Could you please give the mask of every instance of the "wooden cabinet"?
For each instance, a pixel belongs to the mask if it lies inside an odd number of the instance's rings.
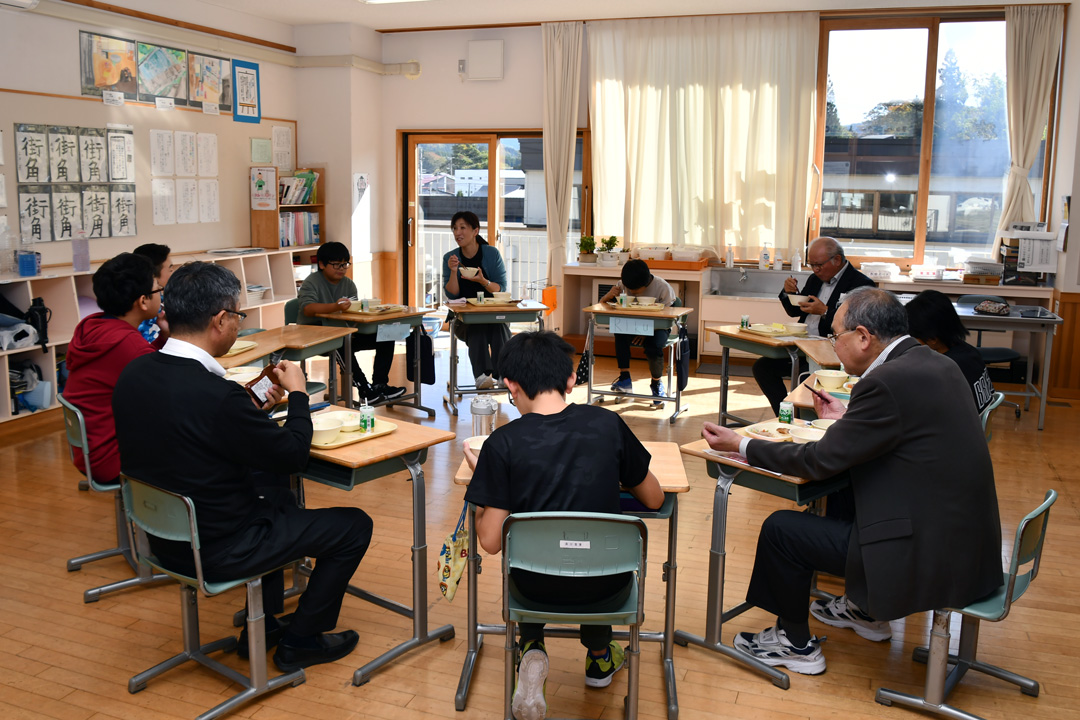
[[[317,173],[315,198],[319,202],[295,205],[291,204],[279,204],[275,210],[250,210],[251,222],[251,246],[272,250],[297,248],[306,246],[313,247],[325,241],[326,218],[325,213],[325,168],[316,168],[312,170]],[[315,234],[308,237],[315,242],[304,242],[304,228],[315,228]],[[285,245],[286,238],[294,238],[291,245]],[[287,231],[286,226],[292,226],[292,231]]]

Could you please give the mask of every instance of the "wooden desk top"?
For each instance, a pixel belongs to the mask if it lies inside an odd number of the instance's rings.
[[[830,341],[825,338],[799,338],[795,340],[795,344],[806,356],[825,369],[840,369],[841,363]]]
[[[813,394],[805,384],[811,381],[809,379],[798,386],[785,397],[786,401],[792,402],[795,408],[814,409],[814,398]],[[836,398],[847,407],[849,400],[844,398]]]
[[[784,340],[779,338],[766,336],[754,333],[742,331],[739,325],[725,325],[721,326],[705,326],[705,333],[711,332],[721,336],[730,337],[764,346],[780,348],[796,346],[799,339],[790,339]]]
[[[315,316],[318,317],[347,322],[364,324],[371,323],[380,323],[400,319],[409,318],[426,315],[435,312],[436,308],[421,308],[408,306],[404,310],[377,314],[365,314],[350,312],[319,313]]]
[[[397,426],[396,430],[386,435],[330,450],[324,450],[312,447],[310,453],[311,457],[354,469],[378,463],[382,461],[415,452],[454,439],[455,433],[406,421],[395,415],[392,420]],[[330,408],[330,410],[338,410],[341,408]]]
[[[642,442],[652,457],[650,468],[657,477],[661,489],[666,493],[683,493],[689,491],[689,484],[682,461],[679,446],[673,442]],[[467,486],[471,480],[472,472],[464,458],[454,477],[455,484]]]
[[[496,305],[474,305],[467,302],[463,303],[457,303],[446,306],[456,314],[462,314],[481,313],[486,314],[502,312],[534,311],[533,312],[548,310],[547,306],[537,301],[531,300],[522,300],[516,305],[510,305],[506,304]]]
[[[600,314],[623,317],[631,317],[644,319],[653,318],[675,320],[694,312],[694,308],[684,307],[667,307],[661,310],[650,311],[646,310],[634,310],[632,306],[627,308],[614,307],[604,303],[598,303],[584,308],[583,312],[590,314]]]
[[[807,479],[775,472],[761,468],[756,468],[745,463],[723,455],[719,455],[710,448],[706,440],[702,439],[681,446],[680,450],[684,454],[696,457],[730,467],[747,470],[794,484],[805,484],[811,482]],[[728,455],[737,456],[736,452]]]
[[[238,338],[238,340],[256,342],[256,348],[231,356],[215,358],[225,369],[243,366],[284,348],[302,349],[348,335],[356,332],[355,328],[345,328],[316,325],[289,325],[284,327],[267,330]]]

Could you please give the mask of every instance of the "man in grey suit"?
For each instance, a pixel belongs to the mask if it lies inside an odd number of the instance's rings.
[[[757,634],[739,633],[735,646],[771,665],[781,665],[803,674],[823,673],[826,664],[817,639],[809,633],[807,599],[815,570],[846,577],[847,595],[830,602],[815,601],[808,610],[828,625],[851,628],[867,639],[885,640],[892,636],[887,621],[921,611],[965,605],[994,591],[1002,583],[1000,525],[991,460],[981,425],[959,366],[908,336],[905,311],[893,294],[874,288],[859,288],[849,294],[833,319],[831,337],[838,355],[850,372],[861,376],[846,409],[834,398],[814,400],[819,416],[838,419],[819,442],[801,445],[745,439],[730,430],[707,422],[702,433],[715,450],[741,452],[752,465],[814,480],[848,474],[854,502],[853,517],[821,517],[791,510],[774,512],[762,525],[747,601],[779,616],[776,625]]]

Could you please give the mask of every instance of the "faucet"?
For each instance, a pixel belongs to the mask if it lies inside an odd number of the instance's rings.
[[[740,268],[740,275],[739,282],[744,283],[748,281],[748,274],[746,268]]]

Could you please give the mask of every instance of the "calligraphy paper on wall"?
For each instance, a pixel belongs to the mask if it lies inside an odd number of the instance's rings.
[[[49,241],[51,237],[52,216],[51,211],[51,195],[49,185],[18,185],[20,231],[23,243],[31,243]]]
[[[49,182],[48,147],[45,125],[23,124],[15,124],[15,139],[17,174],[17,182],[24,183]]]
[[[82,200],[79,186],[72,184],[58,184],[52,186],[53,238],[57,241],[67,241],[72,239],[77,231],[82,229]]]
[[[79,172],[78,145],[78,128],[74,127],[50,126],[48,130],[50,177],[52,182],[78,182],[80,178]]]
[[[127,237],[136,235],[136,211],[135,188],[134,184],[121,184],[110,186],[110,217],[113,237]]]
[[[109,185],[82,185],[82,202],[83,226],[88,238],[98,238],[109,237],[111,233],[109,214],[110,206]]]
[[[107,131],[107,142],[109,161],[109,178],[111,182],[135,182],[134,141],[133,134],[129,132]]]
[[[80,158],[80,178],[83,183],[108,181],[107,168],[106,133],[104,128],[79,128]]]

